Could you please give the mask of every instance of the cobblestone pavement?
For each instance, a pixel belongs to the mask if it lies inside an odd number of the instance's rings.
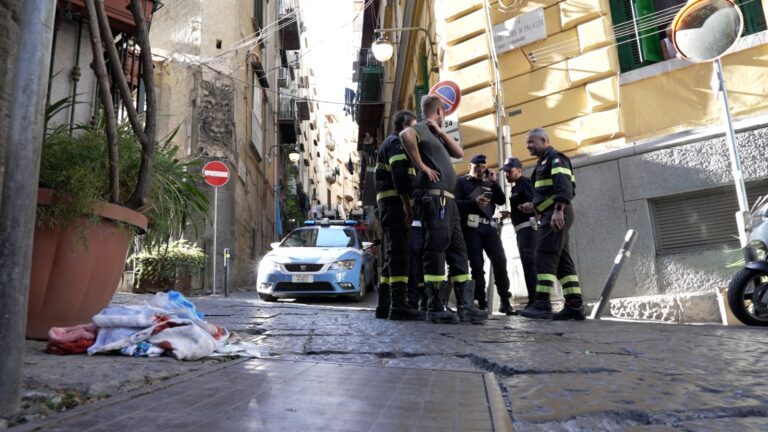
[[[372,294],[363,304],[329,301],[263,303],[251,293],[237,293],[230,298],[200,297],[192,299],[207,318],[260,345],[266,358],[352,364],[494,372],[516,431],[675,430],[768,430],[768,389],[765,385],[767,372],[760,370],[761,358],[768,353],[768,332],[759,328],[654,324],[610,321],[548,322],[496,315],[484,325],[436,325],[424,322],[399,322],[374,319]],[[107,356],[81,356],[59,357],[40,354],[40,343],[28,342],[25,375],[28,401],[38,398],[49,400],[53,392],[75,394],[86,400],[117,394],[212,366],[218,361],[180,362],[169,359],[137,359]],[[140,303],[142,295],[116,295],[116,303]]]

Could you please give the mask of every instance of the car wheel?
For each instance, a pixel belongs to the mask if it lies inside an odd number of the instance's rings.
[[[262,300],[266,302],[276,302],[277,300],[277,298],[268,294],[258,293],[258,295],[260,298]]]
[[[361,289],[358,293],[351,297],[354,302],[362,302],[364,299],[367,290],[366,287],[365,274],[361,271],[360,281],[360,285]]]

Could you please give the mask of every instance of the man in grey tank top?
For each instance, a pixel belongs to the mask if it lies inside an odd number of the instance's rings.
[[[412,163],[418,172],[415,178],[413,200],[415,211],[424,231],[424,279],[427,296],[427,320],[438,323],[477,322],[487,320],[488,314],[474,306],[474,283],[469,273],[467,254],[460,223],[460,217],[453,193],[456,183],[456,176],[450,157],[462,158],[463,151],[457,142],[442,130],[444,107],[438,96],[428,95],[422,98],[421,107],[425,119],[400,133],[402,143]],[[447,293],[440,292],[441,282],[446,282],[445,268],[446,260],[458,305],[458,317],[447,308]]]

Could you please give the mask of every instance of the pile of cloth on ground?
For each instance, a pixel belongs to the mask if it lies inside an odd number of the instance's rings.
[[[51,328],[49,332],[49,341],[47,352],[57,354],[70,354],[86,352],[90,355],[116,352],[126,356],[143,357],[153,357],[168,355],[180,360],[196,360],[206,357],[229,355],[261,357],[260,353],[253,344],[239,340],[231,335],[226,328],[205,321],[203,313],[197,311],[195,305],[177,291],[159,292],[142,305],[117,305],[107,307],[92,318],[92,323],[66,328]]]

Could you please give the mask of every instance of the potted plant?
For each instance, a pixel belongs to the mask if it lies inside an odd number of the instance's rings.
[[[175,148],[170,143],[174,134],[158,143],[156,139],[156,99],[148,31],[141,0],[130,0],[129,8],[134,19],[136,52],[141,64],[141,78],[146,94],[146,108],[142,114],[136,106],[115,46],[103,3],[85,0],[94,60],[93,65],[100,95],[101,115],[91,125],[79,125],[70,133],[68,125],[47,131],[42,153],[37,223],[34,242],[27,320],[27,337],[45,339],[51,326],[68,326],[86,322],[108,304],[117,288],[131,242],[135,235],[145,233],[145,242],[151,246],[181,235],[191,214],[207,212],[207,199],[194,183],[198,178],[187,170],[197,161],[178,161]],[[128,121],[118,125],[110,82],[114,82]],[[51,115],[73,101],[61,101],[48,108]],[[110,75],[106,69],[105,54],[113,65]]]
[[[190,295],[191,277],[200,273],[206,261],[206,255],[203,250],[194,244],[182,239],[168,243],[146,248],[142,251],[133,255],[137,267],[135,292],[156,293],[154,292],[173,290],[178,291],[185,295]]]

